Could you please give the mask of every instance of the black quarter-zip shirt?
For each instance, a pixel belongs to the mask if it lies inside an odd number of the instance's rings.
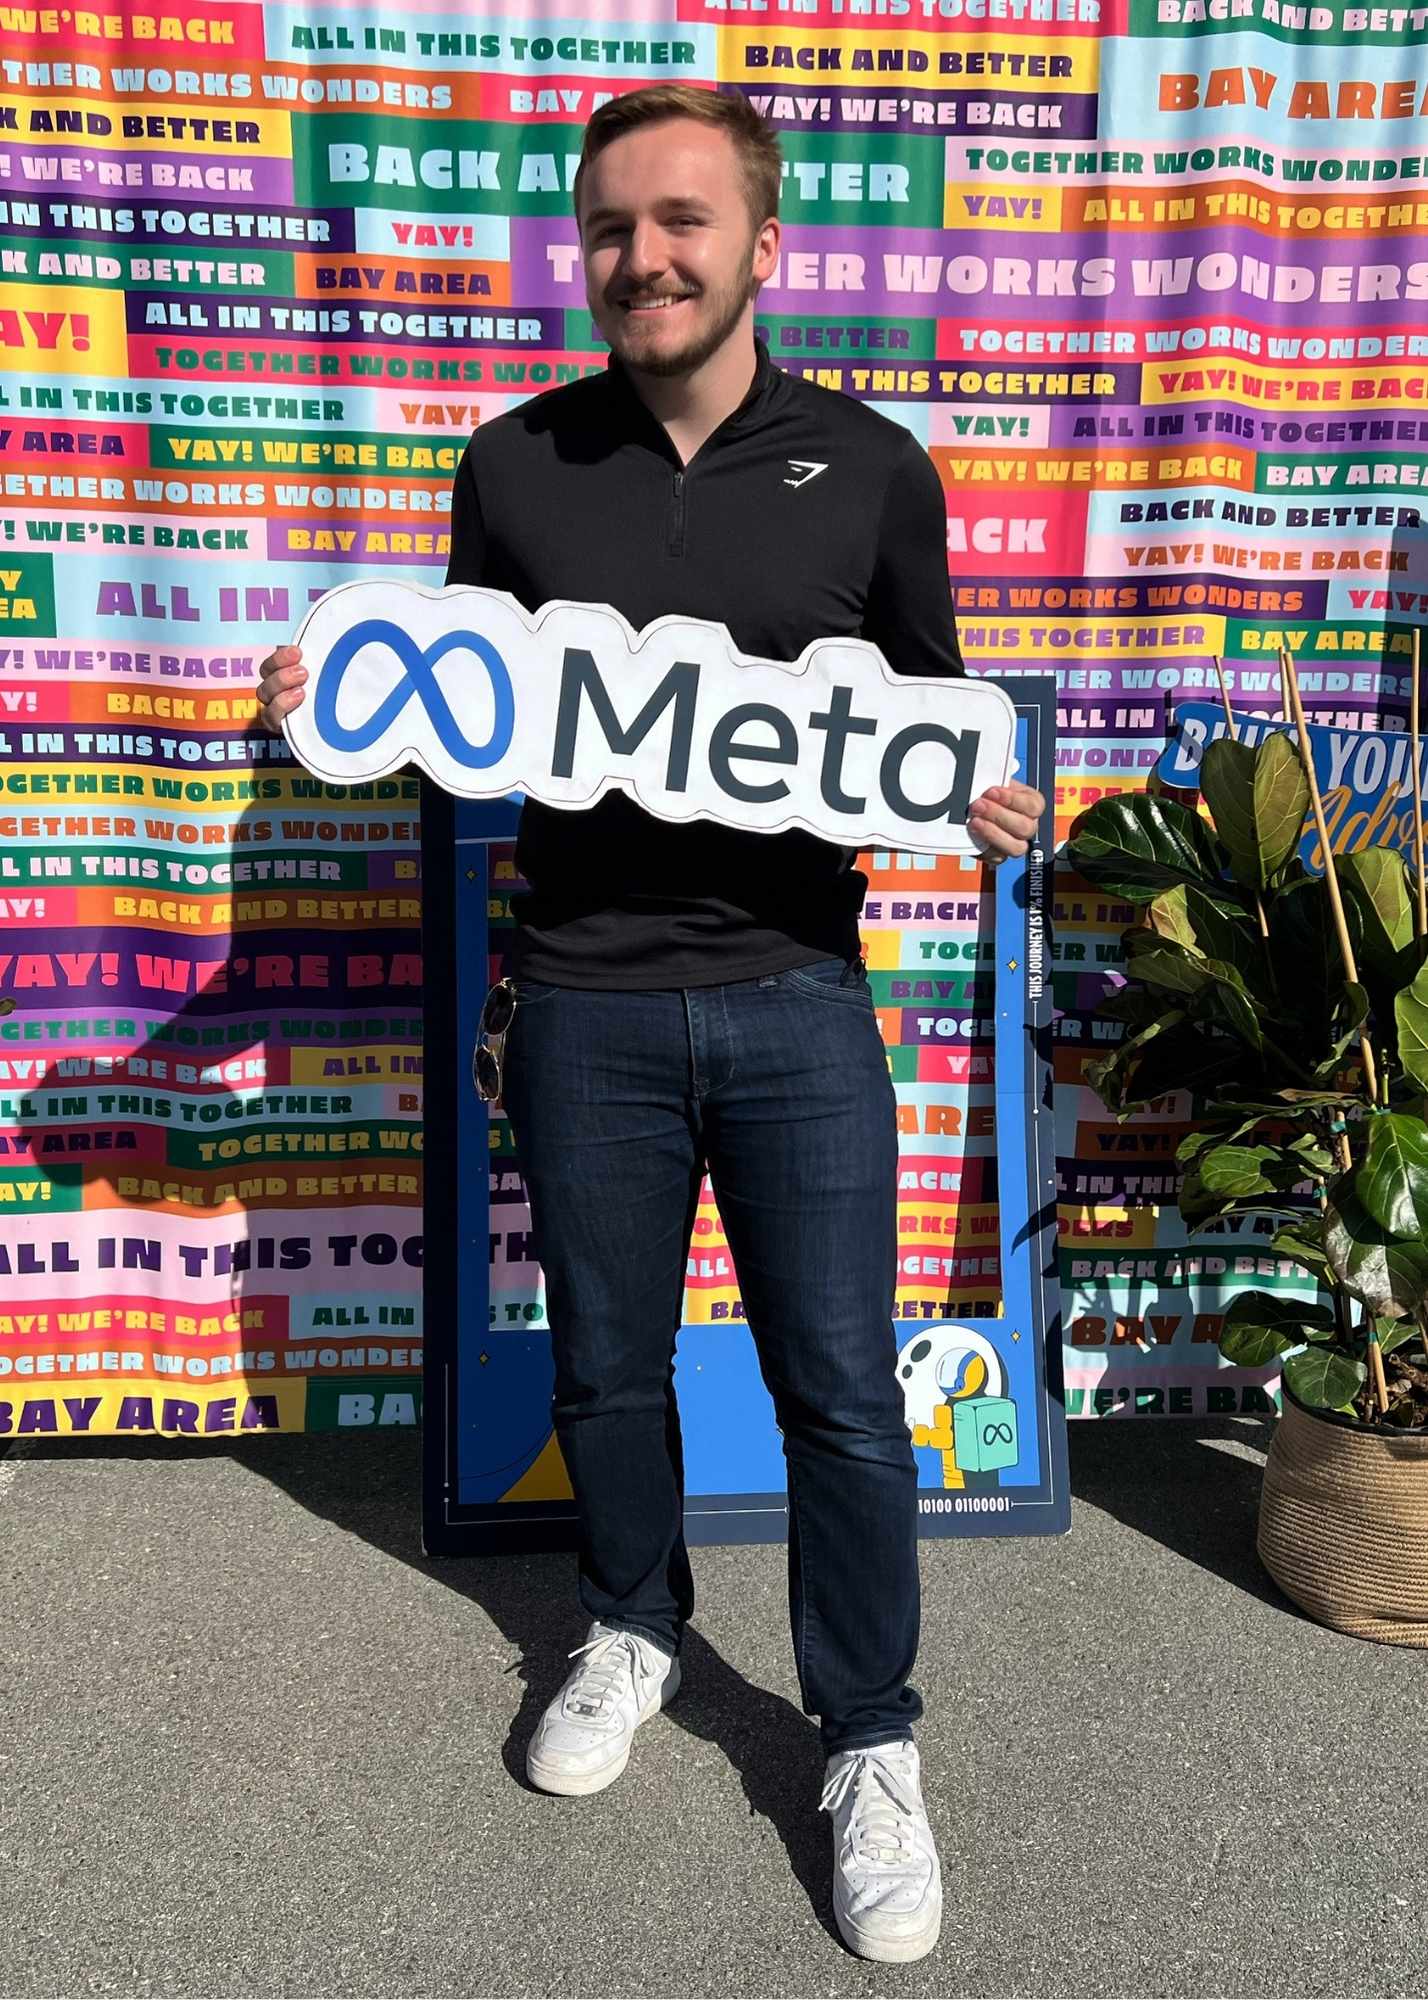
[[[781,372],[758,342],[756,372],[746,399],[710,436],[686,466],[620,365],[539,396],[477,430],[455,476],[448,582],[506,590],[532,614],[554,599],[612,605],[637,631],[672,614],[724,624],[742,654],[793,662],[816,639],[853,636],[877,644],[893,670],[924,676],[961,674],[946,560],[945,507],[939,478],[925,451],[902,426],[846,396]],[[589,809],[556,809],[528,799],[522,810],[515,860],[528,888],[513,898],[516,971],[531,980],[604,989],[680,988],[752,978],[859,951],[857,920],[867,879],[854,868],[855,853],[803,831],[748,833],[702,820],[678,825],[652,817],[625,794],[613,792]]]

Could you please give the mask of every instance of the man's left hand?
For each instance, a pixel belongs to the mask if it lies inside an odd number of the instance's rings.
[[[968,826],[987,860],[994,864],[1010,856],[1024,856],[1036,831],[1045,807],[1044,795],[1029,786],[1014,782],[1007,785],[989,788],[969,809]]]

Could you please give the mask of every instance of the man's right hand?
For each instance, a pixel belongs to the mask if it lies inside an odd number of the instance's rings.
[[[308,678],[308,672],[301,664],[301,648],[282,645],[262,662],[260,669],[259,700],[261,721],[268,730],[276,734],[281,733],[283,718],[304,701],[303,687]]]

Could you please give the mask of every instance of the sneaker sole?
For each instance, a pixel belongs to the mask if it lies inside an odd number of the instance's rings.
[[[526,1755],[526,1773],[531,1783],[542,1792],[557,1796],[580,1797],[593,1795],[609,1787],[623,1774],[631,1755],[633,1728],[631,1738],[620,1755],[610,1764],[594,1772],[570,1773],[542,1765],[530,1749]],[[664,1682],[636,1718],[635,1729],[668,1705],[678,1691],[681,1679],[680,1662],[676,1658]]]
[[[940,1897],[933,1915],[922,1931],[903,1937],[888,1939],[864,1931],[835,1908],[834,1913],[838,1930],[849,1950],[861,1958],[875,1962],[904,1963],[916,1961],[928,1955],[938,1943],[942,1916],[942,1906]]]

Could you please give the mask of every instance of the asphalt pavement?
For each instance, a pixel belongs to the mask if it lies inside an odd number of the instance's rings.
[[[1300,1616],[1260,1571],[1252,1543],[1266,1429],[1253,1419],[1191,1424],[1112,1420],[1072,1426],[1073,1532],[1063,1539],[925,1543],[922,1755],[947,1888],[943,1941],[934,1957],[909,1968],[874,1968],[847,1955],[831,1927],[829,1823],[816,1812],[821,1766],[814,1727],[799,1712],[787,1632],[782,1548],[695,1550],[699,1603],[678,1702],[641,1732],[626,1776],[599,1798],[566,1802],[533,1794],[520,1776],[525,1742],[583,1632],[567,1556],[433,1563],[421,1556],[415,1435],[257,1437],[210,1448],[167,1442],[25,1443],[1,1457],[0,1991],[6,1995],[857,1996],[1380,1996],[1427,1994],[1428,1658],[1331,1634]]]

